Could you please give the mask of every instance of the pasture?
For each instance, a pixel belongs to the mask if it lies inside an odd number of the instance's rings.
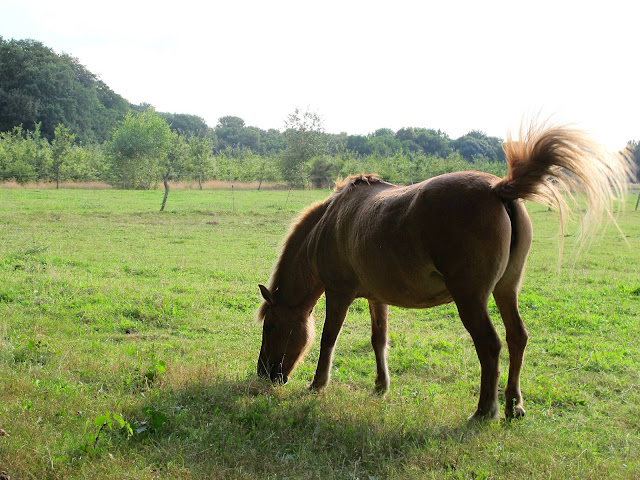
[[[638,478],[640,468],[640,211],[633,211],[636,197],[631,195],[618,219],[627,241],[611,225],[575,259],[575,224],[566,232],[563,268],[558,272],[558,215],[528,202],[535,235],[520,299],[521,312],[530,334],[521,380],[527,415],[521,421],[466,424],[476,406],[480,379],[477,353],[452,304],[428,310],[391,309],[389,330],[391,387],[384,399],[373,393],[375,362],[369,339],[370,327],[367,303],[358,299],[351,307],[337,346],[331,384],[319,395],[306,390],[317,364],[324,300],[315,308],[317,338],[308,356],[285,386],[274,387],[254,374],[262,332],[253,315],[261,300],[257,284],[266,282],[288,227],[301,209],[327,196],[329,191],[171,191],[166,212],[158,213],[161,191],[0,189],[0,469],[13,479],[74,478],[411,479]],[[503,342],[500,389],[504,390],[508,360],[503,327],[493,302],[489,308]]]

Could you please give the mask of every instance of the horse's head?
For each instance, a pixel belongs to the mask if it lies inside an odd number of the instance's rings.
[[[290,374],[294,369],[298,362],[301,361],[313,340],[314,329],[310,309],[289,306],[284,302],[278,290],[272,292],[263,285],[259,285],[264,301],[257,315],[263,320],[262,344],[257,365],[257,373],[261,376],[267,376],[274,382],[286,383]]]

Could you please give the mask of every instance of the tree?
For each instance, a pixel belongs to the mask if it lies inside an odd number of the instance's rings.
[[[421,147],[423,152],[428,155],[438,156],[444,158],[448,156],[453,151],[450,145],[450,141],[447,135],[440,131],[436,131],[432,129],[416,129],[415,143]]]
[[[369,155],[373,153],[373,145],[366,136],[360,135],[351,135],[346,138],[346,149],[357,153],[360,155]]]
[[[493,151],[490,145],[484,139],[471,135],[465,135],[460,137],[453,142],[453,146],[460,154],[463,158],[472,163],[476,158],[485,157],[489,159],[493,159]]]
[[[396,139],[397,139],[403,142],[408,141],[414,141],[416,137],[415,129],[411,127],[403,127],[397,131],[395,135]]]
[[[189,163],[198,181],[199,189],[202,190],[202,181],[205,174],[212,164],[212,157],[213,143],[210,138],[192,136],[187,139]]]
[[[34,131],[25,130],[20,126],[16,126],[9,131],[0,134],[0,180],[14,180],[19,183],[24,183],[29,181],[46,180],[50,172],[50,146],[48,142],[41,134],[40,123],[36,123]]]
[[[68,156],[68,160],[63,163],[61,167],[61,178],[75,182],[89,182],[93,181],[104,180],[108,167],[104,146],[97,144],[90,144],[81,146],[75,145],[70,149]]]
[[[62,124],[58,124],[55,129],[54,138],[51,145],[51,151],[52,167],[57,189],[59,188],[60,174],[60,169],[63,163],[67,160],[72,146],[75,140],[75,135],[69,133],[69,129]]]
[[[37,122],[33,131],[25,131],[24,143],[24,148],[25,160],[31,163],[36,174],[36,180],[47,180],[51,161],[50,150],[50,145],[48,141],[43,135],[41,129],[43,123]]]
[[[472,162],[479,157],[484,157],[491,161],[505,162],[505,155],[502,146],[502,142],[499,138],[487,136],[484,132],[477,130],[473,130],[453,142],[453,147],[467,160]]]
[[[261,138],[260,131],[253,127],[246,127],[240,131],[237,139],[238,145],[251,150],[259,154],[262,149],[260,144]]]
[[[245,127],[245,123],[243,119],[239,117],[233,116],[225,116],[219,118],[216,128],[230,128],[236,130],[236,131],[240,129]]]
[[[387,128],[383,128],[377,130],[368,136],[369,140],[369,144],[373,152],[379,155],[390,156],[398,152],[402,151],[403,147],[402,142],[398,139],[397,139],[393,130]]]
[[[23,183],[37,179],[37,174],[32,164],[25,154],[25,144],[22,127],[18,126],[7,132],[0,133],[0,181],[9,181],[13,180],[19,183]]]
[[[36,123],[41,123],[42,136],[51,142],[54,138],[56,126],[61,123],[67,126],[82,143],[107,140],[108,136],[115,125],[129,109],[128,102],[113,92],[74,58],[68,55],[57,55],[53,50],[34,40],[12,40],[6,41],[0,36],[0,131],[7,131],[16,126],[21,126],[27,130],[34,131]]]
[[[332,181],[335,180],[336,172],[336,168],[334,164],[323,158],[317,158],[313,163],[310,173],[310,181],[315,188],[328,188],[332,185]]]
[[[108,145],[111,162],[111,183],[125,189],[149,189],[154,182],[158,180],[159,172],[158,168],[167,155],[171,140],[171,131],[166,121],[162,119],[152,109],[141,113],[129,113],[113,133],[113,139]]]
[[[279,174],[276,161],[272,158],[263,155],[262,157],[259,157],[256,172],[259,181],[258,188],[259,191],[261,187],[264,180],[273,181],[278,179],[278,174]]]
[[[236,147],[240,145],[240,136],[242,131],[245,127],[245,123],[242,118],[233,116],[227,116],[219,118],[218,123],[215,128],[215,133],[218,139],[218,146],[219,150],[223,150]]]
[[[393,137],[395,134],[393,130],[388,128],[380,128],[375,131],[371,136],[376,137]]]
[[[289,114],[285,122],[285,133],[286,148],[283,153],[281,165],[283,177],[291,187],[300,187],[304,185],[305,181],[304,168],[311,159],[324,153],[326,146],[323,134],[323,124],[321,116],[317,113],[307,110],[303,112],[296,108],[293,113]]]
[[[282,151],[286,148],[286,143],[283,134],[277,129],[272,128],[262,132],[261,144],[263,149],[263,153],[268,154],[272,153],[276,153]]]
[[[211,134],[212,129],[208,127],[204,119],[195,115],[159,112],[158,114],[161,118],[165,119],[170,126],[171,130],[185,137],[197,136],[198,137],[204,137]]]
[[[166,154],[161,157],[159,164],[162,173],[162,177],[164,188],[164,194],[161,206],[160,211],[164,210],[170,189],[168,181],[172,176],[177,179],[185,169],[187,156],[187,145],[183,137],[178,135],[176,132],[171,132],[170,135]]]

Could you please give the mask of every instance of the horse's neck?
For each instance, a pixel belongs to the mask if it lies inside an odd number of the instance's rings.
[[[303,247],[282,265],[283,269],[281,279],[279,283],[279,289],[284,300],[288,305],[311,309],[317,301],[323,290],[320,283],[317,273],[313,267],[313,262],[311,262],[306,253],[306,248]]]
[[[315,226],[320,220],[326,209],[326,202],[311,207],[304,213],[289,235],[287,239],[276,268],[273,287],[277,287],[284,300],[288,305],[312,308],[324,290],[318,277],[314,261],[310,257],[308,246]]]

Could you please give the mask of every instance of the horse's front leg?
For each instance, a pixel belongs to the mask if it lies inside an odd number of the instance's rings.
[[[369,306],[372,328],[371,341],[375,355],[377,371],[375,382],[375,389],[377,393],[382,394],[386,393],[389,387],[390,381],[387,362],[387,356],[388,344],[387,340],[388,324],[388,317],[389,309],[388,305],[369,300]]]
[[[328,383],[330,379],[330,374],[335,346],[337,339],[345,319],[348,308],[354,299],[354,296],[336,292],[326,291],[326,316],[321,339],[320,353],[316,373],[310,387],[313,390],[319,390],[325,387]]]

